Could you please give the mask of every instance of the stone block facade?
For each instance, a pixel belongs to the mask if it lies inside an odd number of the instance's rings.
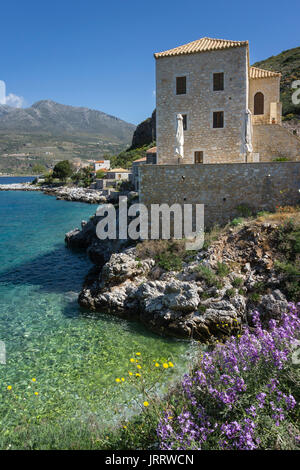
[[[248,106],[248,93],[249,89],[248,70],[248,47],[244,46],[184,55],[156,58],[156,99],[157,119],[156,123],[157,153],[157,161],[158,165],[178,163],[175,157],[176,116],[178,113],[187,115],[187,128],[184,132],[184,158],[181,163],[194,163],[194,152],[203,150],[203,163],[245,162],[245,155],[243,146],[245,131],[244,127],[245,113]],[[213,73],[224,73],[224,90],[213,91]],[[224,111],[224,128],[213,128],[213,111]],[[186,76],[186,94],[176,95],[176,77]]]
[[[298,160],[300,149],[297,140],[284,129],[271,128],[270,125],[281,126],[282,105],[280,101],[280,73],[249,66],[249,51],[248,42],[231,41],[205,38],[161,53],[154,54],[156,59],[156,111],[157,161],[158,165],[200,163],[208,164],[219,163],[241,163],[253,161],[271,161],[280,155],[285,147],[285,156],[290,160]],[[184,159],[178,159],[175,155],[176,117],[179,113],[184,116]],[[245,118],[249,109],[251,114],[251,124],[246,137]],[[182,91],[176,90],[176,80],[181,80]],[[251,127],[253,135],[253,155],[251,155]],[[214,86],[214,79],[221,80],[222,85]],[[214,121],[214,117],[221,120],[221,124]],[[214,116],[215,112],[222,116]]]
[[[292,134],[288,129],[276,124],[262,124],[253,126],[253,152],[259,153],[259,161],[272,161],[277,158],[286,158],[292,161],[300,161],[300,138],[297,136]]]
[[[274,210],[277,205],[294,205],[300,202],[300,162],[264,162],[266,163],[222,164],[192,165],[188,164],[178,165],[142,165],[139,170],[141,183],[140,196],[140,202],[144,204],[149,208],[151,204],[205,204],[205,226],[209,227],[215,224],[224,224],[239,215],[238,206],[244,204],[256,211],[261,210]]]

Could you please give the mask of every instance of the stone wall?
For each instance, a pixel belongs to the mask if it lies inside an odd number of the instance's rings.
[[[286,128],[276,124],[271,124],[267,125],[253,125],[253,150],[255,153],[259,153],[259,161],[272,161],[276,158],[284,157],[290,160],[296,161],[300,161],[300,139],[298,136],[294,135]]]
[[[266,163],[222,164],[194,165],[185,164],[181,165],[141,165],[140,170],[140,202],[149,207],[152,204],[160,204],[165,203],[171,205],[175,203],[186,204],[205,204],[205,225],[209,227],[216,223],[223,224],[239,215],[237,206],[244,204],[256,210],[273,210],[276,205],[290,205],[300,203],[300,162],[270,162]]]
[[[184,133],[185,142],[183,163],[194,163],[194,151],[204,151],[204,163],[244,162],[244,126],[245,112],[248,105],[248,65],[247,48],[243,46],[224,50],[220,50],[170,57],[157,58],[156,63],[156,87],[157,151],[158,164],[177,164],[175,152],[176,116],[179,113],[187,115],[187,129]],[[187,93],[183,95],[176,95],[176,76],[187,76]],[[213,91],[213,73],[224,72],[224,91]],[[224,128],[212,129],[213,111],[224,111]]]

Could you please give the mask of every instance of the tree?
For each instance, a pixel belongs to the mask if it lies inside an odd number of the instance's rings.
[[[96,177],[97,179],[101,179],[105,177],[104,176],[106,175],[106,172],[104,170],[100,169],[96,172]]]
[[[39,175],[44,173],[46,169],[42,164],[38,163],[37,162],[34,166],[33,164],[32,171],[34,175]]]
[[[72,176],[73,172],[73,168],[69,160],[63,160],[65,161],[61,161],[54,166],[53,173],[53,178],[57,178],[65,182],[67,178]]]

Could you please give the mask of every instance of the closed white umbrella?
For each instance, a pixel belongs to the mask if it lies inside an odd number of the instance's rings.
[[[248,109],[247,108],[245,115],[245,150],[250,153],[253,152],[252,139],[252,132],[251,115],[251,111]]]
[[[177,157],[184,158],[184,148],[183,150],[184,143],[184,139],[183,122],[183,118],[181,114],[178,114],[177,117],[176,139],[175,154]]]

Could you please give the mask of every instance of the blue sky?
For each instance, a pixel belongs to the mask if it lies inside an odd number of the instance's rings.
[[[140,1],[132,0],[60,0],[39,0],[5,1],[1,0],[0,33],[1,44],[0,65],[0,79],[6,82],[7,93],[13,102],[15,96],[24,98],[23,106],[28,106],[41,99],[51,99],[61,103],[98,109],[136,124],[150,115],[155,106],[155,66],[153,53],[198,39],[203,36],[250,41],[250,63],[275,55],[284,50],[299,46],[299,2],[285,3],[274,0],[253,0],[249,3],[241,1],[163,0]]]

